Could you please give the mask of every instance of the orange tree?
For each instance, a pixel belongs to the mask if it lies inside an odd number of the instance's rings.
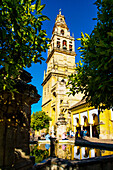
[[[33,130],[37,130],[37,131],[42,129],[45,128],[48,130],[49,126],[49,121],[53,120],[47,115],[46,114],[44,111],[38,111],[40,112],[33,113],[31,116],[31,127]]]
[[[73,74],[69,77],[68,86],[70,86],[70,93],[74,95],[79,92],[83,93],[83,95],[87,102],[88,102],[93,106],[98,107],[105,109],[105,108],[110,109],[113,105],[113,1],[111,0],[96,0],[95,5],[96,3],[98,11],[97,14],[97,24],[92,32],[90,36],[86,34],[81,33],[81,38],[77,39],[81,41],[81,47],[77,48],[79,49],[81,53],[82,62],[83,63],[79,62],[76,68],[76,74]]]
[[[1,73],[0,76],[0,90],[6,90],[11,92],[15,91],[14,87],[15,81],[14,81],[17,77],[19,73],[19,69],[20,70],[26,67],[30,67],[32,63],[35,63],[40,62],[45,59],[41,56],[41,52],[45,52],[48,47],[48,38],[46,38],[47,35],[45,30],[42,29],[42,25],[43,21],[48,20],[48,17],[42,14],[42,10],[44,9],[45,5],[41,5],[41,0],[1,0],[0,3],[0,68],[3,68]]]

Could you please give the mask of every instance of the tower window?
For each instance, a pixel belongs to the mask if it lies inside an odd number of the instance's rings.
[[[60,104],[64,103],[63,102],[63,100],[60,100]]]
[[[61,35],[64,35],[64,30],[61,30]]]
[[[53,96],[56,97],[56,92],[53,92]]]
[[[66,40],[63,40],[63,49],[67,49],[67,44]]]
[[[72,45],[69,45],[69,51],[72,51]]]
[[[60,81],[63,83],[65,83],[65,80],[63,79]]]
[[[60,48],[60,41],[57,41],[57,48]]]

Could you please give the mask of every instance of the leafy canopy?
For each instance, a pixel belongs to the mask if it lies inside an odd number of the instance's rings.
[[[30,67],[31,63],[35,63],[40,62],[41,64],[41,60],[45,60],[44,59],[41,55],[42,52],[45,52],[48,47],[48,43],[49,39],[45,37],[47,36],[46,31],[42,29],[42,25],[43,21],[50,19],[46,16],[42,14],[42,10],[44,9],[45,5],[41,5],[41,0],[1,0],[0,3],[0,68],[4,68],[4,69],[0,75],[0,89],[4,90],[13,91],[15,90],[13,88],[14,80],[18,75],[20,70],[26,67]]]
[[[38,111],[40,112],[33,113],[31,116],[31,128],[34,130],[38,130],[36,131],[43,129],[44,128],[48,129],[49,127],[49,121],[53,120],[47,115],[46,114],[44,111]]]
[[[97,7],[98,10],[97,15],[97,24],[92,32],[90,36],[86,34],[81,33],[81,38],[77,39],[81,41],[81,46],[77,49],[81,51],[82,64],[80,60],[76,68],[76,74],[72,74],[69,78],[68,86],[70,86],[70,93],[74,95],[79,92],[83,93],[83,95],[87,102],[88,102],[93,106],[103,108],[107,108],[108,109],[113,106],[113,1],[111,0],[97,0],[95,3]]]

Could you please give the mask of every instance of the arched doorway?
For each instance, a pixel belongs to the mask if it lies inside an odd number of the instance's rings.
[[[76,131],[78,131],[78,137],[80,137],[81,128],[80,125],[79,118],[76,118]]]
[[[85,130],[86,128],[87,132],[87,136],[89,136],[90,132],[90,127],[89,126],[88,119],[85,115],[84,118],[84,123],[83,130]]]
[[[98,116],[95,114],[93,114],[93,122],[92,131],[92,135],[93,137],[97,137],[98,139],[99,135],[97,130],[98,122]]]

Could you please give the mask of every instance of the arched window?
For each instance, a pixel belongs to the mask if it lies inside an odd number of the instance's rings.
[[[61,35],[64,35],[64,30],[61,30]]]
[[[63,49],[67,49],[67,41],[65,40],[63,40]]]
[[[60,48],[60,41],[57,41],[57,48]]]
[[[55,108],[53,108],[53,111],[55,111]]]
[[[60,100],[60,104],[64,103],[63,102],[63,100]]]
[[[69,51],[72,51],[72,45],[69,45]]]
[[[56,92],[53,92],[53,96],[56,97]]]

